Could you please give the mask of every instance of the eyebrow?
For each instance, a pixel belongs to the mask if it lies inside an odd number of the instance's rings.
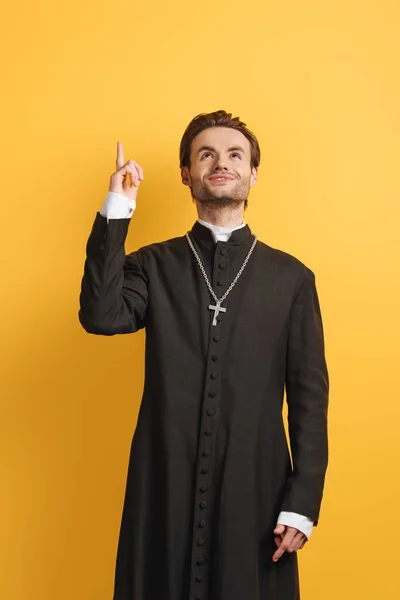
[[[216,151],[214,147],[204,145],[199,148],[198,153],[199,153],[205,150],[213,151],[215,152]],[[232,147],[228,148],[228,152],[233,151],[240,151],[244,153],[245,153],[244,149],[240,146],[230,146]]]

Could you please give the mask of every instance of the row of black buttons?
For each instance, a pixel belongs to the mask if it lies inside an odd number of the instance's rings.
[[[196,573],[194,578],[196,582],[201,583],[204,579],[204,575],[201,573]],[[209,490],[209,486],[206,484],[201,484],[198,489],[201,493],[205,493]],[[208,502],[205,500],[200,500],[199,505],[200,509],[204,510],[209,506]],[[211,456],[211,448],[204,448],[202,451],[202,456],[207,457]],[[198,522],[198,528],[203,529],[207,525],[207,521],[201,518]],[[202,547],[205,545],[206,541],[204,537],[197,538],[197,546]],[[216,414],[215,408],[209,407],[205,413],[210,417]],[[205,557],[198,557],[196,560],[196,565],[201,566],[205,564]],[[210,374],[210,378],[214,381],[218,379],[219,375],[218,371],[212,371]],[[218,395],[216,389],[211,389],[208,393],[209,398],[214,398]],[[211,436],[214,431],[210,428],[206,428],[203,432],[205,436]],[[199,470],[202,475],[209,473],[209,468],[204,466]],[[211,355],[211,359],[214,363],[219,360],[219,356],[214,353]],[[214,334],[212,339],[217,344],[220,340],[220,335]],[[220,269],[224,270],[228,265],[224,261],[218,265]],[[221,248],[220,253],[225,256],[227,253],[227,248]],[[219,286],[223,286],[224,284],[222,280],[218,279],[217,284]],[[219,323],[223,318],[223,313],[216,318]],[[202,600],[199,596],[195,596],[193,600]]]

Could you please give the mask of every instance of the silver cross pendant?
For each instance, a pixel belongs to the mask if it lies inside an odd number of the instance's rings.
[[[209,309],[214,310],[214,317],[212,323],[213,327],[217,325],[217,318],[219,314],[219,312],[226,312],[226,308],[221,307],[221,301],[217,301],[217,302],[216,306],[210,305],[209,304]]]

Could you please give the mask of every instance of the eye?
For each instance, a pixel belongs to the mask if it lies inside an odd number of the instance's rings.
[[[206,152],[202,154],[201,158],[203,158],[208,155],[212,155],[211,154],[210,152]],[[239,153],[235,152],[231,154],[233,155],[231,156],[238,156],[241,160],[241,155]]]

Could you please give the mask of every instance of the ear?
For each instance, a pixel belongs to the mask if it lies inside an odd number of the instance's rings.
[[[182,167],[181,168],[181,175],[182,183],[186,185],[190,185],[191,183],[191,178],[189,172],[189,168],[186,166]]]
[[[251,186],[257,183],[258,177],[258,169],[257,167],[253,167],[251,171],[250,184]]]

